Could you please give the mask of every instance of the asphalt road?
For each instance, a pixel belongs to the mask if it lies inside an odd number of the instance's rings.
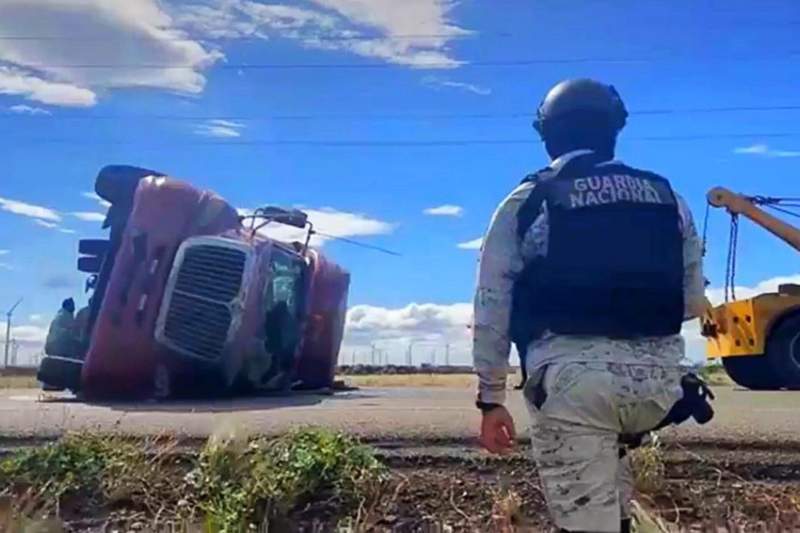
[[[479,421],[478,414],[473,406],[473,391],[465,389],[425,388],[366,388],[332,395],[296,395],[289,397],[245,398],[226,401],[201,401],[197,402],[86,404],[67,397],[45,396],[37,390],[0,390],[0,439],[52,438],[71,430],[119,431],[131,434],[150,434],[167,432],[187,437],[204,437],[215,432],[232,430],[264,434],[277,434],[297,426],[318,425],[352,432],[372,441],[468,441],[475,437]],[[688,424],[667,431],[664,437],[695,442],[748,443],[767,446],[782,444],[800,445],[800,392],[757,392],[726,387],[715,389],[717,418],[704,427]],[[510,406],[521,428],[527,424],[527,415],[519,393],[511,392]]]

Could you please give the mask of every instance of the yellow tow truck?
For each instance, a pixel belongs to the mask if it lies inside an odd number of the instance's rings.
[[[731,215],[731,239],[728,257],[728,273],[726,277],[726,303],[709,309],[701,321],[703,335],[707,338],[707,358],[712,359],[721,358],[725,370],[736,383],[747,388],[761,390],[800,389],[800,285],[791,284],[781,285],[777,292],[763,293],[751,298],[736,300],[735,293],[736,244],[738,233],[738,216],[743,216],[781,239],[796,250],[800,251],[800,229],[768,213],[765,209],[771,209],[794,216],[800,216],[790,209],[800,207],[800,199],[742,196],[721,187],[710,190],[707,197],[710,207],[726,209]]]

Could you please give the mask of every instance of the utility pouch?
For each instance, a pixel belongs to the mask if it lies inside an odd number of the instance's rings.
[[[683,423],[691,417],[699,424],[704,425],[713,419],[714,411],[709,401],[715,399],[714,394],[703,380],[694,374],[690,373],[681,377],[681,385],[683,392],[682,398],[675,403],[662,421],[650,431],[656,431],[670,425],[677,425]],[[624,434],[619,436],[619,444],[633,450],[641,445],[643,437],[649,432],[637,434]]]
[[[672,424],[676,425],[685,422],[688,418],[692,417],[697,423],[702,425],[707,423],[714,417],[714,411],[709,401],[715,398],[712,392],[704,381],[696,375],[691,373],[681,377],[681,384],[683,392],[683,397],[675,403],[665,418],[655,429],[659,429],[668,425]]]

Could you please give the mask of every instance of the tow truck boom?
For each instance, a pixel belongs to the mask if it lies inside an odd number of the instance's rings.
[[[732,214],[742,215],[784,241],[796,250],[800,251],[800,229],[793,226],[775,217],[758,207],[758,204],[768,204],[777,203],[777,199],[773,199],[765,197],[745,197],[722,187],[717,187],[708,192],[708,201],[711,206],[719,208],[725,208]]]

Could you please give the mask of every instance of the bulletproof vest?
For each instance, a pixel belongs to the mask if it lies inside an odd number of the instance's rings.
[[[683,250],[678,204],[669,182],[660,176],[615,162],[602,162],[595,153],[574,157],[558,170],[548,169],[535,177],[536,185],[518,213],[518,236],[521,240],[545,205],[547,210],[549,234],[546,256],[529,261],[515,283],[511,333],[515,342],[528,342],[546,330],[565,335],[591,335],[625,339],[676,334],[680,332],[684,314],[683,279]]]

